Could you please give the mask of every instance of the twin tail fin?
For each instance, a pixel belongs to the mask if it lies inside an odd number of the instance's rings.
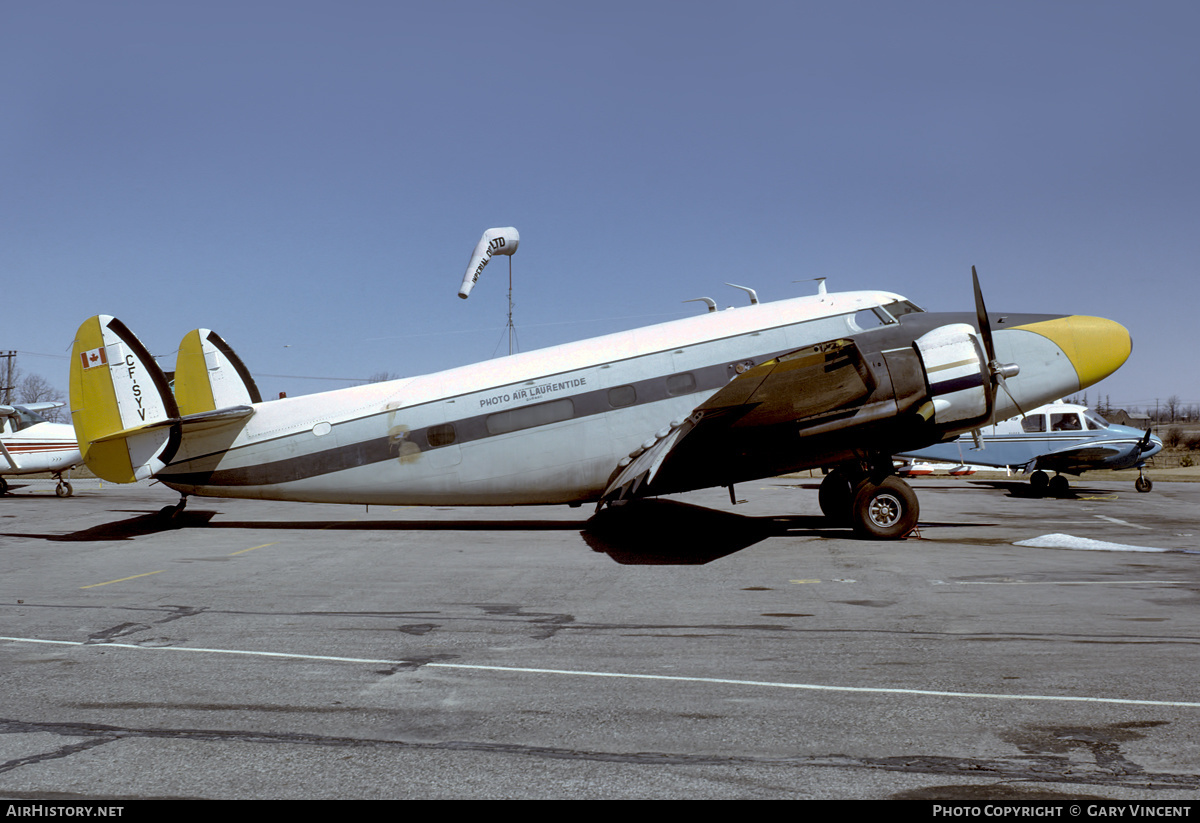
[[[129,483],[155,475],[171,462],[188,431],[230,425],[254,414],[251,404],[261,402],[259,392],[241,360],[217,334],[203,328],[190,332],[180,345],[173,393],[167,377],[144,346],[118,318],[100,314],[82,323],[75,337],[70,375],[70,401],[73,424],[83,460],[95,475],[111,482]]]

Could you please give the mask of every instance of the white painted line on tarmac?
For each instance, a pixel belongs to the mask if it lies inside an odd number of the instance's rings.
[[[420,667],[477,671],[550,675],[711,684],[844,693],[908,695],[970,699],[1075,703],[1186,708],[1200,709],[1200,702],[1128,699],[1081,696],[980,693],[901,688],[840,686],[688,676],[646,674],[444,663],[425,663]],[[115,643],[89,643],[0,636],[0,641],[19,643],[76,646],[96,646],[157,652],[190,652],[378,665],[405,665],[406,660],[361,658],[245,650],[161,646],[153,647]]]
[[[1104,515],[1095,515],[1096,518],[1120,525],[1145,530],[1155,530],[1151,527],[1135,524],[1117,518]]]

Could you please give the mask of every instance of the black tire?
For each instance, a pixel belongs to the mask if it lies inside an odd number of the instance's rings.
[[[823,479],[818,492],[818,500],[821,511],[831,522],[840,525],[849,523],[851,519],[851,508],[854,490],[845,472],[839,469],[833,469]]]
[[[1152,481],[1148,477],[1140,476],[1135,481],[1135,488],[1138,493],[1146,493],[1150,492],[1153,486]]]
[[[916,527],[919,516],[919,506],[916,494],[908,484],[896,476],[888,476],[878,483],[866,478],[856,488],[851,508],[853,529],[860,535],[868,538],[892,540],[903,538]]]
[[[72,486],[67,481],[60,481],[57,485],[55,490],[56,494],[59,498],[64,498],[72,496],[73,492]]]
[[[1048,491],[1055,496],[1064,496],[1070,492],[1069,482],[1065,476],[1061,475],[1056,475],[1050,479],[1048,485]]]
[[[1035,495],[1040,496],[1045,495],[1049,482],[1049,477],[1044,471],[1038,470],[1033,473],[1030,478],[1030,485]]]
[[[8,491],[8,484],[6,480],[2,477],[0,477],[0,495],[5,495]]]

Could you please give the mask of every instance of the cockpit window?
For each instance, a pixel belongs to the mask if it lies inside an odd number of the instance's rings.
[[[1082,430],[1082,426],[1080,422],[1078,413],[1055,413],[1051,414],[1051,426],[1053,431],[1078,431]]]
[[[20,407],[15,407],[15,414],[11,416],[12,428],[14,432],[22,430],[39,423],[47,422],[43,417],[31,411]]]
[[[893,302],[880,307],[892,317],[898,319],[904,315],[914,313],[922,313],[924,310],[907,300]]]
[[[1084,412],[1083,416],[1088,422],[1088,428],[1096,430],[1107,429],[1110,424],[1105,419],[1095,412],[1089,410]]]
[[[875,328],[887,324],[894,324],[896,321],[878,309],[865,309],[857,312],[851,318],[851,324],[852,330],[865,330]]]

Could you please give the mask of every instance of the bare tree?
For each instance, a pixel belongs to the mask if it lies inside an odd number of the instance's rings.
[[[1178,395],[1171,395],[1166,402],[1166,412],[1169,417],[1169,422],[1174,423],[1180,406],[1180,399]]]
[[[40,375],[31,373],[23,375],[16,386],[15,397],[16,403],[64,402],[65,399],[61,392]],[[61,416],[62,408],[55,408],[39,413],[51,422],[58,422]]]

